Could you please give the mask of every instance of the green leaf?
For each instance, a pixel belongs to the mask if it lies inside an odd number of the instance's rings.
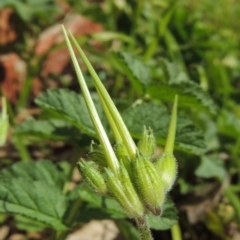
[[[22,135],[28,135],[39,138],[46,138],[55,140],[72,141],[76,140],[77,139],[78,131],[68,123],[65,121],[57,119],[43,120],[35,120],[31,119],[23,122],[19,125],[16,126],[14,130],[15,134]]]
[[[102,197],[99,195],[95,193],[88,187],[86,183],[80,183],[73,191],[72,190],[68,196],[68,199],[72,201],[80,197],[82,200],[86,202],[91,204],[96,207],[100,207],[102,204]]]
[[[56,186],[59,190],[62,189],[65,180],[65,176],[60,169],[58,169],[56,165],[55,166],[52,162],[45,160],[40,160],[42,161],[32,162],[20,162],[15,164],[8,168],[3,169],[0,173],[0,181],[5,181],[9,180],[14,179],[18,181],[17,179],[21,178],[30,181],[41,181],[51,186]]]
[[[209,109],[209,112],[216,113],[216,105],[208,94],[202,90],[200,86],[196,83],[190,80],[184,71],[180,67],[180,66],[175,63],[171,63],[164,59],[161,60],[166,71],[167,76],[167,83],[159,83],[148,86],[147,93],[153,98],[159,99],[161,100],[168,101],[172,102],[175,95],[179,95],[179,106],[184,106],[189,108],[196,109],[204,110]]]
[[[67,228],[62,222],[63,217],[67,206],[67,201],[65,196],[61,192],[61,191],[54,186],[50,185],[45,182],[24,180],[26,179],[14,178],[14,175],[11,179],[1,180],[0,191],[0,212],[7,213],[17,214],[21,214],[25,216],[47,224],[48,225],[57,230],[62,231],[66,230]]]
[[[146,86],[150,84],[152,80],[152,77],[150,69],[148,66],[139,60],[133,55],[130,53],[125,52],[121,52],[117,54],[117,60],[121,68],[123,74],[126,75],[133,85],[136,90],[141,93],[143,90],[143,86]]]
[[[169,125],[170,121],[170,113],[165,106],[155,103],[150,102],[146,103],[142,103],[136,106],[132,106],[126,110],[123,114],[123,118],[132,136],[136,138],[140,139],[142,134],[144,124],[147,127],[151,127],[156,138],[158,144],[165,144],[166,139]],[[175,144],[174,148],[184,151],[196,154],[200,154],[204,152],[205,148],[204,139],[201,131],[197,127],[193,125],[192,121],[186,117],[178,116],[177,125],[176,137]]]
[[[160,216],[149,215],[148,217],[149,221],[150,228],[152,228],[156,230],[165,230],[170,229],[173,225],[177,223],[178,221],[177,211],[172,201],[169,200],[165,202],[163,206],[163,214]]]
[[[84,100],[82,96],[75,93],[75,92],[65,89],[56,89],[52,90],[48,90],[40,95],[35,101],[39,106],[49,111],[59,117],[69,122],[78,128],[84,133],[93,137],[97,137],[96,133],[95,131],[90,117]],[[106,127],[106,121],[104,117],[103,119],[104,114],[100,104],[100,102],[96,94],[93,94],[92,97],[102,122]]]
[[[17,215],[17,213],[14,217],[14,222],[16,226],[18,229],[30,232],[38,232],[42,231],[47,228],[47,225],[37,221],[34,221],[30,218],[26,217],[22,215]]]
[[[223,180],[226,176],[227,173],[224,167],[222,160],[218,159],[220,158],[216,156],[203,156],[201,160],[201,164],[200,165],[195,171],[195,175],[199,177],[205,178],[209,178],[216,177],[220,180]]]
[[[71,200],[75,199],[79,197],[85,202],[88,204],[79,212],[78,220],[81,221],[89,221],[93,219],[122,219],[127,217],[126,213],[124,211],[120,205],[113,199],[108,197],[102,197],[97,194],[90,189],[89,188],[86,184],[79,184],[69,195],[69,199]]]
[[[96,220],[111,219],[123,219],[127,218],[126,215],[122,214],[120,214],[113,209],[109,209],[105,207],[96,207],[90,204],[88,204],[83,207],[82,207],[80,212],[76,219],[77,222],[86,222],[90,221],[94,219]]]
[[[223,134],[237,139],[239,138],[240,130],[240,120],[238,114],[235,113],[239,113],[240,109],[238,106],[234,106],[234,109],[232,106],[230,110],[227,110],[226,108],[221,111],[218,117],[218,122],[219,132]]]

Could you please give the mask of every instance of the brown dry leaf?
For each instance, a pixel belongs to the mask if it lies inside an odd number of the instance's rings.
[[[25,81],[26,71],[26,63],[22,60],[20,58],[17,54],[13,53],[8,53],[10,54],[1,55],[0,58],[0,83],[3,93],[12,103],[16,103],[17,102],[18,94],[21,90],[24,82]]]
[[[195,224],[205,216],[206,212],[218,205],[219,202],[223,192],[229,182],[229,178],[227,178],[221,183],[217,183],[209,184],[205,189],[200,191],[201,192],[196,192],[192,195],[187,196],[184,198],[184,202],[178,207],[182,210],[185,210],[187,214],[189,222],[192,224]]]
[[[42,79],[47,79],[50,74],[58,75],[62,73],[68,64],[70,59],[67,48],[59,49],[50,52],[47,57],[42,66],[41,75]],[[76,14],[68,14],[65,19],[64,22],[65,27],[70,30],[73,34],[75,36],[85,35],[101,31],[103,30],[103,27],[99,24],[92,21],[80,15]],[[60,24],[55,24],[57,25],[52,26],[44,31],[40,36],[37,42],[35,50],[36,55],[42,56],[52,49],[52,47],[64,42],[64,38]],[[53,88],[57,87],[56,81],[51,81],[48,78],[48,87]],[[35,78],[34,82],[39,86],[39,80]],[[38,95],[41,89],[38,88],[35,95],[36,96]]]
[[[13,10],[10,8],[0,9],[0,45],[4,45],[8,43],[10,43],[16,40],[17,35],[15,30],[11,23],[10,22],[11,17],[13,13]]]
[[[68,14],[64,20],[64,24],[66,28],[70,30],[74,36],[77,36],[91,34],[93,33],[102,31],[103,29],[102,25],[99,24],[94,22],[87,18],[77,14]],[[64,37],[62,33],[61,24],[57,24],[50,27],[43,32],[40,36],[36,45],[35,52],[38,55],[42,55],[46,53],[53,45],[61,43],[64,41]]]

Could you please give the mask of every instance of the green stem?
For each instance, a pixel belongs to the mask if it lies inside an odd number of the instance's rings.
[[[76,164],[78,160],[80,157],[81,149],[76,145],[75,145],[73,150],[72,151],[70,159],[70,169],[68,174],[67,179],[64,185],[63,189],[63,193],[65,194],[69,191],[69,187],[71,184],[71,180],[74,168],[77,166]]]
[[[141,219],[136,219],[137,226],[141,237],[141,240],[153,240],[150,229],[149,227],[147,218],[145,217],[146,218],[139,220]]]
[[[177,109],[178,97],[176,94],[174,101],[174,103],[171,118],[168,134],[165,148],[164,152],[171,153],[171,154],[173,153],[175,138],[176,129],[177,117]]]
[[[24,83],[24,85],[20,94],[19,100],[17,104],[17,107],[18,109],[25,108],[27,104],[31,89],[33,81],[31,76],[27,77]]]
[[[179,224],[175,224],[171,229],[172,240],[182,240],[182,236],[181,231]]]
[[[13,139],[14,144],[18,151],[20,155],[22,161],[26,162],[30,161],[31,158],[29,152],[27,148],[24,144],[22,140],[20,139],[21,137],[17,135],[15,135]]]
[[[76,165],[77,159],[79,159],[79,157],[81,150],[77,147],[79,146],[75,145],[72,153],[71,156],[70,162],[71,166],[69,173],[67,177],[67,180],[63,188],[63,193],[66,194],[69,190],[69,182],[71,179],[73,171]],[[64,221],[64,222],[67,226],[71,226],[72,225],[77,214],[82,204],[82,200],[79,198],[75,200],[71,206],[71,207],[67,216]],[[67,232],[62,232],[58,234],[55,231],[55,235],[53,235],[51,240],[56,240],[54,239],[61,240],[65,240],[67,235],[68,235],[69,231],[65,231]]]
[[[8,118],[7,111],[7,102],[5,97],[3,97],[1,98],[2,102],[2,111],[1,115],[0,115],[2,119],[4,119]]]
[[[78,213],[79,210],[81,206],[83,201],[81,201],[83,200],[79,198],[77,199],[76,199],[72,205],[71,209],[70,209],[69,213],[64,222],[67,226],[71,226],[73,223],[75,218]],[[67,236],[69,233],[69,231],[67,231],[59,233],[56,239],[57,240],[65,240]]]

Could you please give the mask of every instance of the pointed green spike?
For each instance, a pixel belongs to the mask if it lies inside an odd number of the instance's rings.
[[[129,153],[132,159],[135,159],[136,153],[136,146],[124,122],[112,100],[105,88],[94,69],[79,45],[73,35],[68,31],[69,35],[71,39],[78,51],[87,67],[94,81],[95,87],[96,87],[98,92],[101,96],[100,98],[106,105],[113,120],[123,140],[124,145],[126,146]]]
[[[115,139],[116,142],[118,143],[122,143],[123,141],[120,133],[117,127],[116,126],[115,122],[106,104],[102,98],[100,94],[99,94],[103,107],[107,117],[109,123],[113,132]]]
[[[174,103],[172,111],[171,120],[170,122],[168,134],[165,148],[164,152],[173,154],[174,145],[175,139],[176,130],[177,118],[177,109],[178,97],[179,96],[175,95]]]
[[[64,26],[62,24],[62,29],[64,34],[68,49],[74,66],[82,92],[92,121],[96,131],[104,153],[105,154],[108,165],[111,169],[113,172],[117,172],[119,169],[119,163],[111,145],[106,133],[101,122],[94,104],[87,86],[82,73],[75,55],[69,39],[66,30]]]

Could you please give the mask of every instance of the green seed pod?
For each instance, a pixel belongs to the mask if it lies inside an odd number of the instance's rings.
[[[119,177],[120,175],[120,180],[122,183],[123,189],[125,194],[131,203],[133,204],[135,209],[138,209],[138,212],[143,214],[145,210],[143,204],[140,199],[132,183],[131,179],[127,170],[124,166],[122,162],[120,166],[120,170]]]
[[[140,200],[132,184],[129,176],[126,170],[123,165],[120,167],[120,171],[117,175],[112,172],[108,169],[106,169],[107,183],[108,192],[116,199],[129,216],[129,217],[134,218],[141,219],[143,218],[145,209]]]
[[[168,192],[172,187],[175,181],[177,174],[177,162],[173,154],[167,153],[163,153],[163,154],[160,159],[157,160],[156,164],[156,168],[159,173],[159,174],[161,177],[165,192]]]
[[[138,149],[143,157],[146,159],[151,159],[154,153],[156,145],[155,140],[155,138],[153,132],[151,128],[148,129],[144,126],[143,134],[141,139],[139,143],[138,144]]]
[[[89,185],[94,191],[102,195],[104,195],[107,191],[107,189],[105,181],[102,175],[96,167],[94,162],[90,162],[82,161],[80,162],[78,162],[78,166],[83,178]]]
[[[151,161],[147,160],[140,156],[136,160],[132,162],[132,169],[134,181],[134,185],[136,186],[137,190],[138,193],[145,205],[147,209],[148,209],[155,215],[159,215],[161,214],[161,210],[162,204],[163,204],[165,199],[165,195],[163,187],[162,180]]]
[[[3,146],[5,144],[7,137],[9,125],[8,117],[7,112],[7,105],[5,97],[2,97],[2,113],[0,115],[0,146]]]
[[[127,169],[128,170],[130,170],[130,157],[128,153],[127,148],[121,143],[119,143],[115,145],[114,149],[118,159],[122,161],[124,165]]]

